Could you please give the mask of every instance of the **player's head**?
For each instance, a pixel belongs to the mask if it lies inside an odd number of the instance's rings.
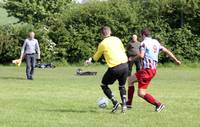
[[[141,34],[143,39],[146,37],[150,37],[151,35],[151,31],[149,29],[145,28],[146,29],[142,30]]]
[[[35,35],[35,33],[33,32],[29,32],[29,37],[30,39],[34,39]]]
[[[137,35],[133,34],[135,35],[132,35],[132,40],[133,42],[137,42],[138,40],[137,39]]]
[[[112,32],[110,27],[106,26],[105,26],[101,28],[101,35],[103,38],[111,36]]]

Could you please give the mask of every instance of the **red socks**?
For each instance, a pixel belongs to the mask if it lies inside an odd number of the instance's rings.
[[[154,98],[154,97],[147,93],[147,94],[144,95],[144,99],[151,104],[157,106],[158,108],[161,104],[161,103],[156,101]]]
[[[128,89],[128,100],[127,105],[132,105],[132,101],[135,89],[135,87],[133,86],[129,86]]]

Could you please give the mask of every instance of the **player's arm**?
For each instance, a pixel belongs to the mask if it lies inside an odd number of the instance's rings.
[[[103,50],[104,48],[102,44],[100,43],[98,47],[97,51],[93,57],[91,57],[87,60],[86,61],[85,63],[88,64],[92,64],[90,63],[95,62],[99,60],[103,54]]]
[[[162,47],[162,51],[168,55],[168,57],[169,55],[171,59],[172,58],[178,66],[179,65],[182,63],[175,57],[175,55],[173,53],[163,46]]]
[[[97,51],[93,57],[93,59],[92,57],[93,61],[98,61],[101,57],[103,55],[104,47],[102,43],[100,43],[98,47]]]

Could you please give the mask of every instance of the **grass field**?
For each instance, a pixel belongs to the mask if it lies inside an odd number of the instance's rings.
[[[159,68],[157,76],[152,82],[149,91],[159,99],[166,104],[166,109],[159,113],[154,112],[154,108],[135,95],[134,101],[134,108],[125,114],[121,114],[119,110],[116,114],[110,114],[111,106],[111,102],[108,107],[109,108],[103,109],[98,108],[96,102],[98,98],[104,96],[99,86],[101,78],[106,67],[100,66],[82,67],[86,70],[93,70],[98,72],[97,77],[79,77],[74,75],[75,71],[78,67],[61,67],[51,70],[36,69],[35,81],[27,81],[24,77],[24,67],[20,67],[19,71],[17,67],[8,67],[0,66],[0,127],[200,127],[200,77],[200,68],[189,68],[185,69],[180,67],[176,68]],[[119,96],[117,84],[116,84],[111,87],[119,100]]]

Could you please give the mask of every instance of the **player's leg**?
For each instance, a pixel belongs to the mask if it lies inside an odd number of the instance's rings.
[[[30,75],[31,69],[31,59],[30,55],[26,55],[26,75],[28,80],[31,79],[31,73]]]
[[[137,79],[135,75],[131,75],[133,76],[129,76],[128,79],[128,95],[127,108],[130,108],[128,109],[132,108],[132,102],[135,90],[134,82],[137,82]],[[136,61],[134,62],[136,67],[136,71],[137,73],[140,69],[140,61]],[[133,67],[133,63],[132,61],[132,65]]]
[[[132,108],[132,102],[135,90],[135,88],[134,83],[137,82],[137,78],[136,78],[135,74],[133,75],[128,77],[128,95],[127,108],[130,108],[128,109]]]
[[[128,65],[127,64],[123,64],[116,70],[119,75],[118,74],[119,87],[120,95],[122,103],[122,112],[125,112],[127,108],[126,103],[126,91],[125,86],[128,75]]]
[[[128,78],[128,95],[127,108],[133,108],[131,107],[132,101],[132,100],[135,89],[134,85],[131,83],[131,79],[132,73],[133,62],[131,61],[129,61],[128,64],[129,69]]]
[[[113,108],[112,112],[115,112],[117,109],[119,105],[118,101],[116,100],[111,90],[108,85],[111,84],[113,84],[116,80],[116,78],[114,74],[113,76],[113,71],[112,69],[108,69],[106,73],[104,75],[102,80],[102,84],[101,87],[105,95],[111,100],[113,104]]]
[[[146,89],[138,89],[138,96],[139,96],[148,102],[156,107],[156,111],[159,112],[164,108],[164,105],[162,104],[157,100],[150,94],[146,92]]]
[[[148,102],[156,107],[156,111],[160,112],[164,107],[164,105],[163,105],[157,100],[149,93],[146,92],[146,90],[148,87],[148,86],[150,83],[155,74],[155,72],[151,70],[146,70],[148,71],[142,71],[144,72],[140,75],[142,78],[141,77],[138,83],[138,96],[142,98]]]

